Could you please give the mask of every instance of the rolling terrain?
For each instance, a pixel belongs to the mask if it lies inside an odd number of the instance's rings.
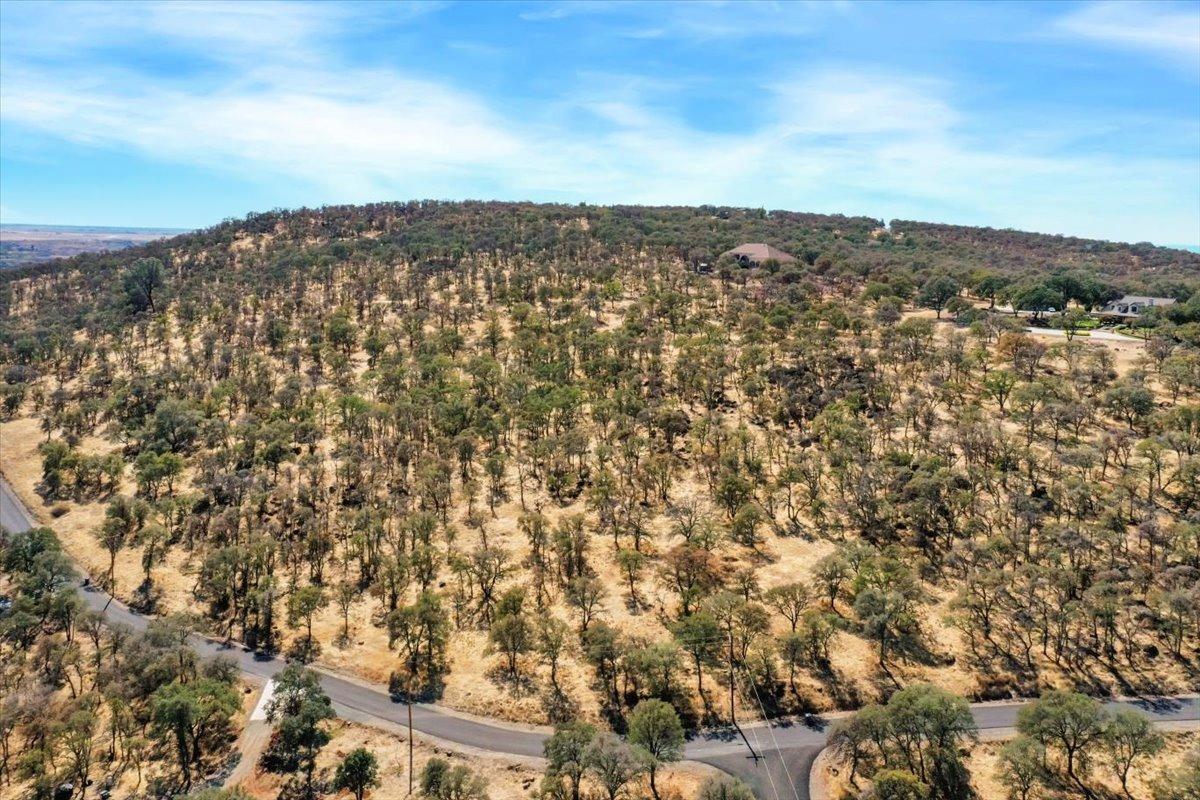
[[[1200,579],[1197,404],[1200,399],[1200,257],[1183,251],[999,231],[746,209],[402,203],[263,214],[117,252],[83,255],[0,274],[1,469],[121,614],[176,618],[209,639],[229,643],[242,671],[274,676],[282,657],[319,667],[332,702],[396,723],[389,693],[417,697],[421,730],[461,744],[538,756],[551,730],[584,724],[636,737],[646,708],[666,708],[694,737],[679,753],[745,776],[764,795],[764,775],[745,770],[745,747],[794,754],[803,774],[832,731],[841,758],[862,719],[885,719],[894,697],[955,705],[964,730],[1029,729],[1013,703],[1060,697],[1191,696],[1200,686]],[[1147,292],[1177,301],[1113,335],[1075,324],[1120,292]],[[921,758],[904,764],[937,797],[953,797],[969,779],[949,747],[926,754],[950,770],[926,776]],[[892,772],[906,745],[857,743],[863,778]],[[796,257],[748,266],[722,253],[758,241]],[[1024,318],[991,309],[1006,303],[1042,316],[1032,332]],[[1082,781],[1066,762],[1047,787]],[[535,734],[496,733],[489,725],[537,726]],[[832,730],[800,724],[807,714],[840,722]],[[1189,700],[1170,713],[1194,717]]]

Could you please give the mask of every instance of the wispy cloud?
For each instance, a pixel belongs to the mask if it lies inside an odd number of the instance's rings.
[[[282,177],[310,185],[332,203],[388,198],[481,196],[653,203],[729,203],[996,224],[1115,237],[1184,240],[1195,226],[1200,168],[1195,159],[1083,150],[1074,131],[1095,126],[1009,125],[995,132],[979,122],[952,79],[851,61],[779,69],[771,76],[738,84],[738,91],[754,99],[754,118],[729,126],[701,126],[671,100],[694,89],[687,76],[606,72],[565,75],[555,94],[515,104],[442,78],[391,65],[354,63],[325,42],[339,30],[362,26],[372,7],[237,4],[226,9],[234,19],[208,20],[188,4],[145,7],[143,24],[122,13],[78,19],[87,34],[76,46],[48,55],[40,38],[6,31],[10,45],[0,52],[0,124],[102,149],[136,153],[162,163],[191,165],[265,185]],[[188,70],[160,72],[92,57],[135,36],[140,47],[154,45],[200,53],[216,66],[198,75]]]
[[[87,3],[30,3],[4,2],[4,26],[0,27],[6,51],[21,56],[58,60],[66,53],[78,59],[117,43],[169,43],[171,51],[201,53],[210,58],[244,61],[256,54],[269,58],[298,54],[321,33],[335,34],[347,15],[334,4],[308,5],[292,1],[273,4],[227,2],[222,0],[206,3],[183,0],[175,3],[121,4]]]
[[[349,71],[335,75],[303,68],[263,68],[244,75],[241,84],[207,92],[146,83],[129,75],[109,74],[69,86],[31,72],[9,78],[14,87],[5,93],[3,117],[74,141],[107,146],[131,147],[152,157],[240,171],[266,171],[304,179],[338,191],[386,190],[407,179],[415,182],[444,171],[485,169],[514,156],[522,145],[478,98],[438,85],[389,72]],[[136,91],[114,91],[111,86],[140,86]]]
[[[776,83],[773,88],[781,125],[789,133],[810,135],[849,136],[923,131],[928,132],[944,131],[958,121],[958,115],[948,104],[945,98],[947,87],[944,81],[901,75],[863,67],[831,68],[807,71],[790,81]]]
[[[806,36],[812,33],[818,23],[833,14],[847,14],[854,5],[848,0],[777,2],[770,0],[697,0],[689,2],[678,0],[648,3],[610,2],[603,0],[572,0],[552,4],[522,13],[521,18],[531,22],[553,22],[586,15],[605,18],[624,36],[644,39],[677,38],[700,42],[743,39],[754,37],[771,38]]]
[[[1058,19],[1052,26],[1054,32],[1111,47],[1141,51],[1185,68],[1195,77],[1200,78],[1200,3],[1190,2],[1157,3],[1149,2],[1119,2],[1110,0],[1088,4]]]

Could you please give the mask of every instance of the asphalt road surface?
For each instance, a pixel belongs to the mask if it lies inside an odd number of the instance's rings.
[[[770,725],[750,724],[743,729],[760,758],[753,759],[741,737],[728,730],[706,731],[695,735],[686,745],[685,758],[714,766],[745,780],[762,800],[810,800],[809,775],[813,761],[824,747],[830,720],[815,718],[803,721],[773,721]],[[456,714],[430,704],[414,704],[412,714],[414,730],[453,745],[501,755],[541,758],[549,729],[509,725]],[[407,706],[392,699],[386,688],[324,672],[321,683],[341,715],[369,724],[374,720],[386,721],[389,729],[407,724]],[[1111,700],[1107,706],[1135,708],[1158,724],[1200,727],[1200,696]],[[282,659],[260,655],[236,644],[229,646],[194,634],[189,643],[203,656],[232,658],[244,674],[267,681],[287,664]],[[144,630],[149,621],[97,588],[80,586],[79,593],[89,607],[104,613],[110,623],[124,625],[136,631]],[[982,734],[998,734],[1015,727],[1017,713],[1025,702],[974,704],[971,711]],[[5,480],[0,477],[0,526],[17,533],[37,524]]]

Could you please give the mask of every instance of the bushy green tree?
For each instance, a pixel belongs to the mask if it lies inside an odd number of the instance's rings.
[[[548,763],[547,774],[552,777],[561,776],[569,782],[571,800],[579,800],[581,783],[588,765],[588,756],[589,748],[596,736],[595,727],[583,722],[573,722],[568,724],[558,726],[553,734],[544,743],[544,754]]]
[[[656,780],[659,768],[664,764],[676,761],[683,756],[684,732],[676,710],[669,704],[659,700],[644,700],[635,707],[629,718],[628,740],[645,754],[652,794],[658,800],[659,796]]]
[[[1104,742],[1106,716],[1098,701],[1081,694],[1059,690],[1053,690],[1021,709],[1018,715],[1018,730],[1035,741],[1062,754],[1067,776],[1086,797],[1094,797],[1094,792],[1085,782],[1095,757]]]
[[[273,771],[286,772],[301,771],[304,776],[305,794],[313,794],[313,779],[317,755],[330,739],[330,735],[324,723],[336,716],[329,698],[321,687],[318,674],[298,664],[290,664],[276,675],[274,692],[266,710],[268,719],[276,725],[271,744],[264,756],[264,764]]]
[[[370,750],[360,747],[349,752],[338,766],[333,781],[334,788],[348,790],[355,796],[356,800],[362,800],[367,790],[379,786],[379,773],[378,760]]]
[[[949,300],[958,295],[961,290],[961,284],[954,278],[944,275],[930,277],[921,287],[918,299],[920,305],[935,310],[938,318],[940,319],[942,311]]]
[[[446,760],[439,757],[433,757],[428,760],[422,770],[420,782],[422,796],[431,800],[487,800],[487,782],[481,777],[471,772],[465,765],[459,764],[452,765]]]
[[[754,800],[755,796],[749,787],[736,778],[725,776],[709,777],[701,786],[697,796],[697,800]]]
[[[145,311],[155,312],[159,309],[155,305],[156,296],[165,285],[165,275],[162,262],[156,258],[143,258],[135,261],[126,274],[124,280],[125,295],[130,308],[135,314]]]

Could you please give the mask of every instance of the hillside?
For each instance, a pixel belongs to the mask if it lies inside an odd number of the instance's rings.
[[[1026,697],[1062,687],[1099,695],[1200,689],[1200,300],[1200,256],[1179,251],[992,231],[742,209],[408,203],[266,213],[117,253],[91,254],[2,274],[0,467],[96,579],[145,613],[181,613],[206,632],[373,680],[468,712],[534,724],[584,719],[622,732],[639,701],[665,700],[690,727],[729,720],[728,675],[740,719],[860,707],[926,682],[971,699]],[[1141,321],[1142,338],[1045,335],[987,307],[999,299],[1022,305],[1035,288],[1075,315],[1122,290],[1156,291],[1182,301]],[[745,241],[769,243],[799,257],[798,263],[745,269],[718,254]]]
[[[916,285],[928,274],[951,273],[966,283],[992,272],[1018,282],[1035,280],[1057,270],[1086,269],[1126,290],[1186,298],[1200,274],[1200,255],[1182,250],[1007,231],[894,221],[889,228],[871,218],[717,207],[602,207],[489,202],[447,203],[426,201],[263,213],[146,245],[127,253],[91,253],[0,275],[0,287],[29,274],[68,274],[80,269],[82,296],[75,296],[59,281],[56,289],[75,307],[96,310],[95,289],[113,288],[109,276],[136,257],[169,256],[198,281],[233,266],[225,282],[232,288],[244,283],[230,250],[237,240],[248,235],[270,235],[271,246],[247,262],[270,269],[308,269],[307,262],[337,242],[337,257],[353,256],[450,262],[471,252],[565,259],[607,258],[645,250],[691,262],[714,261],[718,254],[747,241],[766,241],[799,257],[800,265],[789,267],[785,282],[806,278],[829,286],[875,279]],[[274,279],[255,275],[250,282]],[[5,290],[0,303],[11,303]]]

